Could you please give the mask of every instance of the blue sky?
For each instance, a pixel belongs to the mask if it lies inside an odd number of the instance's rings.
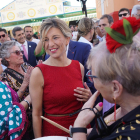
[[[14,1],[15,0],[0,0],[0,9],[1,9],[10,3]],[[90,7],[96,7],[95,0],[87,0],[86,5]],[[81,3],[76,0],[68,0],[71,1],[73,6],[76,6],[81,5],[79,4]]]

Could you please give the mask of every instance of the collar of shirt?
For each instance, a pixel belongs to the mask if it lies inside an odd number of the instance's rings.
[[[28,44],[26,40],[24,40],[26,41],[22,44],[18,42],[18,43],[21,48],[21,50],[23,50],[22,45],[24,45],[28,55]]]
[[[83,37],[79,37],[81,38],[77,41],[80,42],[81,42],[89,44],[91,47],[92,48],[93,48],[93,44]]]
[[[69,44],[67,45],[66,56],[68,55]]]

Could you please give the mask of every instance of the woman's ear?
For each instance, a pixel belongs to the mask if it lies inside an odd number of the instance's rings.
[[[66,45],[68,45],[70,41],[70,37],[66,37]]]
[[[123,86],[116,80],[114,80],[112,81],[113,87],[112,86],[113,93],[113,97],[116,99],[121,96],[123,90]]]
[[[9,58],[5,58],[5,60],[9,62],[11,60]]]

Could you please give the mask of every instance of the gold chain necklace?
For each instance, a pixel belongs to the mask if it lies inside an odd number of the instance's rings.
[[[107,125],[111,122],[114,122],[118,120],[119,119],[116,120],[112,119],[114,120],[110,120],[106,119],[105,122]],[[115,113],[117,114],[120,110],[120,109]]]

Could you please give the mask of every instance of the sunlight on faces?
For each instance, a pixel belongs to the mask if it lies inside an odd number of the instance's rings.
[[[25,29],[25,33],[26,39],[30,40],[32,38],[33,34],[33,29],[30,27],[26,27]]]
[[[15,34],[14,38],[20,43],[23,44],[25,41],[25,35],[23,30],[19,30],[21,31],[16,31]]]
[[[48,28],[48,30],[46,31],[44,31],[43,36],[43,41],[45,46],[45,50],[51,57],[58,58],[64,55],[66,55],[67,46],[69,43],[70,39],[69,37],[65,37],[61,31],[60,29],[52,27],[53,28]]]
[[[21,52],[20,55],[16,55],[16,53],[11,53],[12,52],[16,52],[14,51],[19,50],[20,52],[20,48],[18,46],[14,46],[10,49],[9,53],[10,52],[10,57],[6,59],[9,63],[11,65],[20,65],[24,62],[23,59],[23,55]],[[10,61],[9,62],[9,60],[10,60]]]
[[[100,19],[99,23],[99,27],[102,34],[102,35],[106,35],[105,27],[110,27],[111,25],[109,23],[107,18],[103,18],[105,19]]]

